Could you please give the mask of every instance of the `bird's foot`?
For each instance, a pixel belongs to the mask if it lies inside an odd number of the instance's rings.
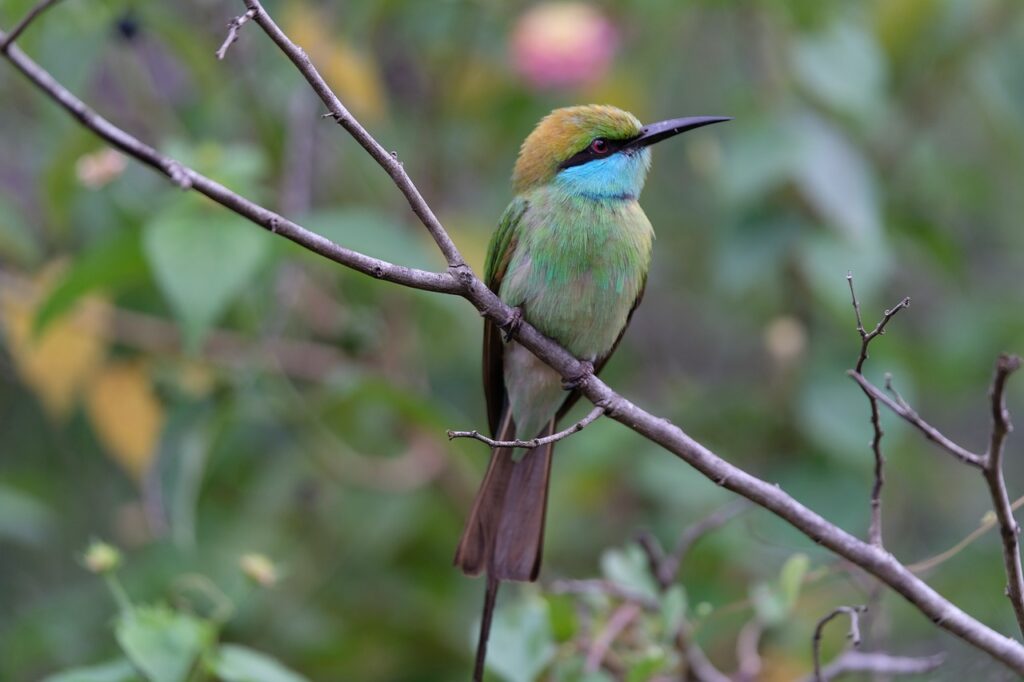
[[[504,342],[507,343],[512,340],[512,336],[516,333],[522,322],[523,318],[523,313],[521,307],[513,307],[511,316],[509,318],[505,323],[499,326],[504,332],[503,336]]]
[[[565,390],[575,390],[583,387],[594,374],[594,366],[590,361],[582,360],[580,362],[581,368],[579,374],[573,378],[563,380],[562,385]]]

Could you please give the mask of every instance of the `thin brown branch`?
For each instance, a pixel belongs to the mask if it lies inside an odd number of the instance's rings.
[[[860,614],[867,610],[865,606],[841,606],[821,618],[816,625],[812,641],[812,649],[814,669],[814,682],[823,682],[820,658],[820,648],[824,627],[831,621],[841,615],[846,614],[850,620],[850,626],[848,637],[853,647],[858,647],[861,641],[860,626]]]
[[[360,123],[346,108],[324,80],[306,53],[283,32],[264,9],[258,0],[243,0],[249,11],[255,12],[253,19],[293,63],[327,107],[331,115],[370,155],[388,174],[405,197],[412,210],[426,228],[446,260],[449,268],[470,271],[465,261],[452,240],[405,170],[396,153],[387,151]]]
[[[255,16],[257,10],[250,8],[243,14],[232,19],[228,24],[228,32],[226,38],[215,53],[218,60],[223,60],[230,46],[238,39],[239,31],[244,24]]]
[[[1005,389],[1008,378],[1022,366],[1020,356],[1003,354],[998,358],[990,395],[992,415],[992,432],[983,470],[999,525],[1002,542],[1005,572],[1007,576],[1006,594],[1011,603],[1020,630],[1024,635],[1024,571],[1022,567],[1020,551],[1020,527],[1014,516],[1006,486],[1002,463],[1005,440],[1013,428],[1005,402]]]
[[[898,402],[873,385],[862,375],[853,370],[848,370],[848,375],[870,395],[920,431],[925,437],[962,462],[971,466],[981,469],[984,465],[984,457],[968,450],[959,445],[944,435],[936,428],[924,420],[911,408],[903,402]]]
[[[897,656],[881,652],[864,653],[853,650],[847,650],[822,670],[817,678],[812,675],[804,678],[802,682],[816,682],[816,678],[825,682],[852,673],[871,673],[877,675],[920,675],[933,671],[942,665],[945,659],[944,654],[921,657],[911,657]]]
[[[444,293],[457,293],[463,288],[459,280],[450,272],[433,272],[414,269],[383,261],[340,246],[249,200],[145,144],[99,115],[66,89],[15,45],[11,45],[6,54],[7,59],[37,87],[59,104],[85,127],[116,148],[165,175],[180,188],[194,190],[262,227],[328,259],[374,277],[415,288]]]
[[[345,249],[244,198],[149,147],[97,115],[12,44],[5,57],[35,85],[89,129],[115,147],[171,178],[184,188],[191,187],[255,223],[329,259],[369,275],[414,288],[462,295],[481,313],[500,326],[515,318],[513,310],[488,289],[462,261],[453,244],[395,159],[356,122],[318,76],[307,58],[259,9],[253,20],[264,28],[306,76],[321,98],[331,102],[331,112],[386,170],[434,238],[449,264],[448,271],[439,273],[404,268]],[[886,552],[859,539],[821,517],[774,484],[758,478],[722,459],[669,421],[638,408],[595,376],[580,387],[581,393],[594,404],[603,406],[607,415],[679,457],[710,480],[771,511],[811,539],[882,580],[936,624],[997,659],[1016,672],[1024,674],[1024,646],[986,626],[937,593]],[[511,335],[568,381],[582,375],[583,364],[524,320]],[[250,8],[260,6],[253,0],[244,0]]]
[[[535,448],[562,440],[582,430],[595,421],[604,414],[604,408],[596,405],[586,416],[569,427],[551,435],[525,440],[514,440],[504,441],[492,439],[481,434],[477,430],[467,431],[459,431],[447,430],[449,440],[460,438],[471,438],[482,442],[493,448],[519,448],[530,449]]]
[[[636,618],[641,612],[641,607],[634,603],[627,602],[619,606],[612,614],[603,630],[593,641],[585,659],[584,672],[589,673],[594,673],[598,671],[613,643],[618,637]]]
[[[48,9],[60,1],[58,0],[42,0],[31,8],[24,18],[4,37],[0,38],[0,53],[6,53],[8,47],[14,43],[35,19]]]
[[[878,402],[868,391],[864,390],[869,402],[871,423],[873,431],[871,446],[874,457],[874,478],[870,499],[871,516],[868,535],[870,543],[878,547],[883,547],[882,528],[882,504],[881,495],[885,481],[884,470],[885,460],[881,445],[884,432],[881,425]],[[907,296],[891,309],[885,310],[882,317],[873,330],[869,332],[864,327],[859,300],[856,294],[852,273],[848,273],[846,277],[856,318],[857,331],[861,339],[861,345],[854,371],[860,374],[867,359],[869,346],[872,341],[883,334],[890,320],[901,310],[909,306],[911,300]]]

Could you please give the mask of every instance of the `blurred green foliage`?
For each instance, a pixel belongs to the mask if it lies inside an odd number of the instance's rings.
[[[189,576],[201,576],[231,596],[235,614],[218,628],[221,655],[220,680],[265,680],[248,671],[274,658],[311,680],[442,680],[467,678],[482,587],[451,568],[451,554],[487,456],[478,443],[445,441],[447,428],[479,428],[485,421],[478,366],[480,318],[462,301],[399,288],[342,270],[175,188],[152,172],[109,152],[4,64],[0,75],[0,681],[27,682],[67,668],[131,658],[60,680],[165,679],[136,657],[146,633],[131,634],[103,585],[74,559],[94,535],[114,540],[127,553],[120,579],[137,604],[172,604],[139,613],[148,627],[174,630],[173,646],[213,652],[207,617],[190,612]],[[981,449],[988,428],[984,392],[997,352],[1024,350],[1024,191],[1024,5],[1017,0],[888,0],[765,2],[630,0],[592,5],[612,28],[613,57],[554,89],[523,64],[545,40],[518,42],[527,4],[468,0],[293,2],[266,4],[385,147],[394,149],[478,272],[490,231],[510,195],[508,179],[521,138],[552,107],[583,102],[612,102],[648,120],[695,114],[732,114],[730,125],[692,133],[658,149],[643,203],[659,235],[646,299],[606,375],[612,386],[853,532],[866,531],[872,466],[867,404],[845,374],[859,347],[844,275],[853,271],[868,324],[904,295],[914,300],[872,347],[868,376],[892,372],[903,395],[959,442]],[[728,494],[617,424],[603,420],[558,446],[541,586],[505,589],[491,648],[494,679],[606,680],[608,672],[585,672],[586,646],[622,605],[608,596],[555,594],[556,578],[602,578],[656,595],[663,608],[639,615],[611,648],[630,682],[657,679],[680,665],[671,634],[685,616],[712,660],[731,671],[738,631],[749,621],[763,624],[764,679],[790,680],[809,670],[812,626],[836,605],[866,602],[871,585],[834,567],[830,556],[763,511],[752,511],[697,544],[669,593],[655,593],[631,536],[647,527],[669,547],[682,529],[726,501]],[[440,268],[442,261],[384,173],[328,119],[291,65],[253,25],[220,63],[212,57],[241,2],[78,1],[59,4],[22,37],[21,47],[103,114],[168,153],[340,243],[401,264]],[[914,561],[943,551],[977,526],[987,506],[982,481],[884,414],[889,462],[884,500],[886,545],[901,559]],[[949,650],[949,662],[930,679],[1004,679],[1001,669],[939,631],[896,597],[875,606],[868,644],[907,654]],[[928,574],[931,584],[987,623],[1012,633],[996,534],[990,534]],[[282,568],[273,588],[246,590],[238,557],[263,551]],[[1011,495],[1024,494],[1019,442],[1010,440],[1007,467]],[[0,26],[9,27],[34,3],[11,0],[0,5]],[[541,26],[556,36],[585,34],[555,16]],[[826,636],[826,659],[842,648],[842,626]],[[1024,382],[1012,384],[1010,408],[1024,413]]]

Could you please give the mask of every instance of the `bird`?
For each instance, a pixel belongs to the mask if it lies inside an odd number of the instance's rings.
[[[516,312],[504,328],[485,318],[483,338],[483,380],[490,432],[496,441],[527,440],[553,434],[559,421],[579,398],[581,385],[591,373],[599,372],[616,348],[644,292],[652,255],[654,229],[638,202],[651,164],[651,145],[696,128],[731,119],[719,116],[680,117],[643,126],[635,115],[614,106],[589,104],[556,109],[542,119],[523,142],[513,171],[512,186],[515,195],[503,213],[490,242],[485,263],[485,284]],[[498,588],[502,581],[535,581],[540,571],[553,442],[532,449],[495,447],[459,542],[453,563],[468,575],[487,574],[485,596],[473,680],[482,681],[488,640]],[[568,382],[510,336],[523,319],[574,355],[585,367],[580,377]]]

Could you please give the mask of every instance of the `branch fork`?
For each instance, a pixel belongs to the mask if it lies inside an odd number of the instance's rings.
[[[105,142],[170,178],[176,185],[199,192],[228,209],[306,249],[359,272],[411,288],[461,296],[498,324],[508,319],[512,311],[476,277],[402,165],[356,120],[331,90],[303,50],[293,43],[269,16],[258,0],[243,0],[252,23],[258,24],[295,66],[334,117],[388,174],[443,255],[449,269],[437,272],[404,267],[345,248],[249,200],[155,150],[93,111],[18,48],[13,40],[40,13],[57,0],[42,0],[9,35],[0,31],[0,55],[38,89]],[[611,417],[680,458],[707,478],[767,509],[831,551],[867,571],[903,596],[928,618],[1017,672],[1024,675],[1024,646],[987,626],[952,604],[877,545],[864,542],[821,517],[776,486],[730,464],[680,429],[623,398],[595,375],[579,387],[580,393]],[[512,337],[570,381],[578,375],[582,364],[564,349],[524,322]],[[999,461],[1004,435],[993,434],[990,460]],[[996,508],[1002,522],[1012,521],[1012,510]],[[864,387],[858,371],[854,377]]]

